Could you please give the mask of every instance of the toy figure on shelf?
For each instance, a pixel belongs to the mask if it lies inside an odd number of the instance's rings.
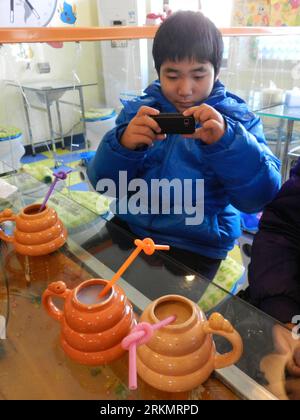
[[[151,12],[146,15],[146,25],[152,26],[157,25],[162,22],[162,15]]]
[[[148,13],[146,17],[146,25],[157,25],[162,22],[172,14],[172,10],[170,9],[169,5],[165,4],[163,8],[164,9],[164,13]]]
[[[63,23],[70,24],[75,24],[77,17],[77,13],[75,4],[74,7],[66,2],[63,3],[63,7],[60,11],[60,18]]]

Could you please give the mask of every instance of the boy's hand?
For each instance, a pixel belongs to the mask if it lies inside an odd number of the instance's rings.
[[[145,145],[152,146],[154,140],[164,140],[167,136],[163,134],[159,134],[161,131],[161,129],[155,120],[148,116],[151,115],[157,115],[161,112],[153,108],[145,106],[142,106],[139,110],[135,117],[131,120],[123,134],[120,141],[123,146],[134,151],[137,147]]]
[[[189,135],[185,135],[185,137],[190,138],[200,139],[204,142],[208,144],[213,144],[217,142],[222,138],[225,133],[226,129],[226,123],[222,115],[212,107],[203,103],[202,105],[190,108],[183,112],[183,115],[188,116],[193,115],[197,123],[198,121],[201,125],[201,128],[196,129],[195,133]]]

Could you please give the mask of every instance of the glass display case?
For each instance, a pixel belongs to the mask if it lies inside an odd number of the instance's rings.
[[[20,255],[15,250],[13,244],[1,243],[1,290],[0,301],[1,315],[6,325],[6,339],[0,340],[0,363],[1,369],[0,382],[1,398],[6,399],[189,399],[269,399],[288,398],[285,388],[289,384],[288,379],[279,386],[277,377],[272,377],[273,369],[269,362],[270,357],[280,357],[285,360],[280,364],[283,370],[287,355],[277,354],[273,335],[276,328],[286,332],[285,328],[265,314],[198,275],[168,256],[166,252],[158,252],[152,256],[140,255],[118,282],[131,302],[137,318],[150,302],[159,297],[171,294],[184,296],[206,308],[207,317],[216,310],[229,320],[242,337],[244,348],[242,357],[236,365],[216,371],[207,382],[189,392],[171,394],[153,389],[139,378],[137,391],[131,391],[128,387],[128,354],[118,360],[105,366],[85,366],[71,360],[63,351],[60,344],[60,325],[48,316],[42,304],[42,294],[52,282],[63,281],[71,290],[87,279],[96,278],[110,279],[134,249],[134,238],[116,224],[81,206],[67,197],[60,191],[56,191],[48,203],[50,207],[55,208],[69,235],[67,242],[62,248],[47,256],[33,257]],[[27,174],[18,174],[5,177],[6,181],[17,187],[18,191],[6,201],[0,199],[0,211],[9,208],[16,213],[28,205],[39,202],[45,194],[46,186]],[[215,338],[217,349],[221,354],[229,351],[227,344],[221,339]],[[6,228],[6,234],[11,233],[9,224]],[[57,305],[61,308],[62,302],[58,299]]]
[[[121,110],[123,100],[134,100],[156,77],[151,57],[152,40],[157,27],[118,27],[114,28],[57,28],[0,30],[0,128],[14,127],[22,133],[23,144],[29,148],[34,145],[35,157],[25,156],[22,172],[15,173],[17,168],[5,159],[5,180],[19,189],[7,199],[0,199],[0,211],[9,208],[17,212],[25,206],[39,201],[45,196],[52,173],[59,167],[72,172],[66,181],[57,188],[49,203],[56,211],[70,233],[66,245],[46,258],[23,257],[16,253],[12,245],[1,242],[0,313],[0,399],[179,399],[297,399],[298,382],[290,377],[286,369],[291,355],[279,351],[278,338],[290,333],[276,321],[228,292],[200,277],[162,252],[152,257],[139,256],[132,267],[124,275],[119,283],[132,303],[137,318],[152,300],[167,294],[180,294],[205,307],[207,317],[216,310],[232,323],[242,337],[244,344],[243,356],[236,365],[216,371],[206,383],[188,393],[169,395],[151,388],[140,379],[137,392],[128,389],[128,364],[126,356],[109,365],[89,367],[72,362],[64,353],[59,344],[59,325],[48,317],[41,304],[41,295],[52,281],[64,281],[68,287],[73,287],[90,278],[111,278],[132,251],[134,238],[114,223],[113,216],[109,209],[110,199],[100,197],[85,183],[83,162],[89,151],[89,133],[99,133],[99,143],[104,132],[113,126],[114,120],[110,117]],[[284,41],[300,45],[300,32],[298,28],[224,28],[225,53],[220,78],[229,90],[241,97],[248,103],[251,110],[263,115],[267,138],[275,153],[282,156],[299,140],[297,123],[293,123],[293,133],[287,137],[283,118],[272,112],[285,103],[285,93],[300,85],[297,56],[283,48],[280,56],[274,56],[273,47]],[[45,110],[45,101],[38,91],[29,92],[26,86],[36,84],[44,90],[63,82],[68,90],[54,92]],[[139,39],[144,39],[148,59],[146,73],[141,76],[135,63]],[[13,130],[6,138],[6,152],[0,136],[0,162],[5,153],[13,153],[15,134]],[[229,350],[222,339],[216,339],[217,349],[221,354]],[[106,43],[107,56],[101,55],[100,43]],[[65,141],[66,150],[58,148],[62,137]],[[107,96],[107,86],[118,86]],[[77,86],[85,86],[79,99]],[[115,59],[117,50],[122,51],[119,60]],[[108,75],[101,70],[112,67]],[[11,231],[10,224],[1,227]],[[118,72],[122,72],[122,78],[118,79]]]

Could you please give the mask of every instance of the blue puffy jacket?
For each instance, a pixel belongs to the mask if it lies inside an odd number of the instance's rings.
[[[123,102],[124,108],[118,117],[115,128],[106,134],[88,168],[88,175],[94,187],[100,179],[107,178],[111,179],[118,185],[119,171],[127,171],[128,184],[133,178],[143,178],[150,187],[151,179],[193,179],[193,193],[195,198],[196,179],[205,179],[205,214],[203,222],[196,226],[188,226],[185,222],[187,215],[142,214],[136,215],[128,214],[119,216],[127,222],[134,233],[141,237],[151,236],[155,241],[195,252],[211,258],[225,258],[228,252],[233,246],[236,238],[240,237],[240,211],[251,213],[261,211],[264,206],[273,199],[280,186],[280,162],[267,147],[260,119],[249,111],[244,101],[227,91],[220,82],[216,81],[212,93],[204,102],[213,107],[223,115],[227,123],[227,130],[221,140],[212,145],[206,145],[201,140],[187,139],[180,135],[168,135],[165,141],[155,141],[153,147],[134,151],[124,148],[119,141],[130,120],[134,117],[140,107],[144,105],[152,107],[164,112],[176,112],[175,108],[162,94],[160,84],[157,80],[146,89],[145,95],[133,101]]]

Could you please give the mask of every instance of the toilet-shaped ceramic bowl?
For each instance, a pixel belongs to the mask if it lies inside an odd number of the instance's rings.
[[[71,290],[66,287],[65,283],[60,281],[50,284],[43,294],[42,301],[45,308],[51,317],[60,322],[61,326],[61,344],[64,351],[70,358],[79,363],[87,365],[100,365],[109,363],[121,357],[125,351],[121,345],[122,340],[130,331],[136,323],[133,312],[132,306],[122,289],[115,284],[102,299],[99,298],[99,294],[107,284],[108,280],[98,279],[92,279],[83,282],[77,287]],[[53,302],[53,297],[65,299],[63,310],[58,309]]]
[[[207,380],[214,369],[224,368],[238,361],[243,351],[243,344],[240,336],[230,323],[217,313],[213,314],[208,321],[198,305],[186,298],[178,295],[167,295],[156,300],[147,307],[140,318],[140,322],[147,322],[151,324],[155,324],[172,315],[176,315],[176,320],[171,324],[155,332],[149,343],[137,347],[137,367],[138,375],[147,383],[158,390],[169,392],[182,392],[190,390],[198,386]],[[212,334],[220,335],[229,340],[233,347],[231,352],[221,355],[217,354]]]
[[[40,211],[41,204],[34,204],[26,207],[17,215],[13,213],[9,208],[0,213],[0,223],[11,221],[15,222],[16,226],[12,236],[7,235],[0,229],[0,239],[13,244],[16,252],[23,255],[30,256],[41,256],[50,254],[63,246],[67,239],[67,231],[58,216],[55,210],[46,206],[44,210]]]

